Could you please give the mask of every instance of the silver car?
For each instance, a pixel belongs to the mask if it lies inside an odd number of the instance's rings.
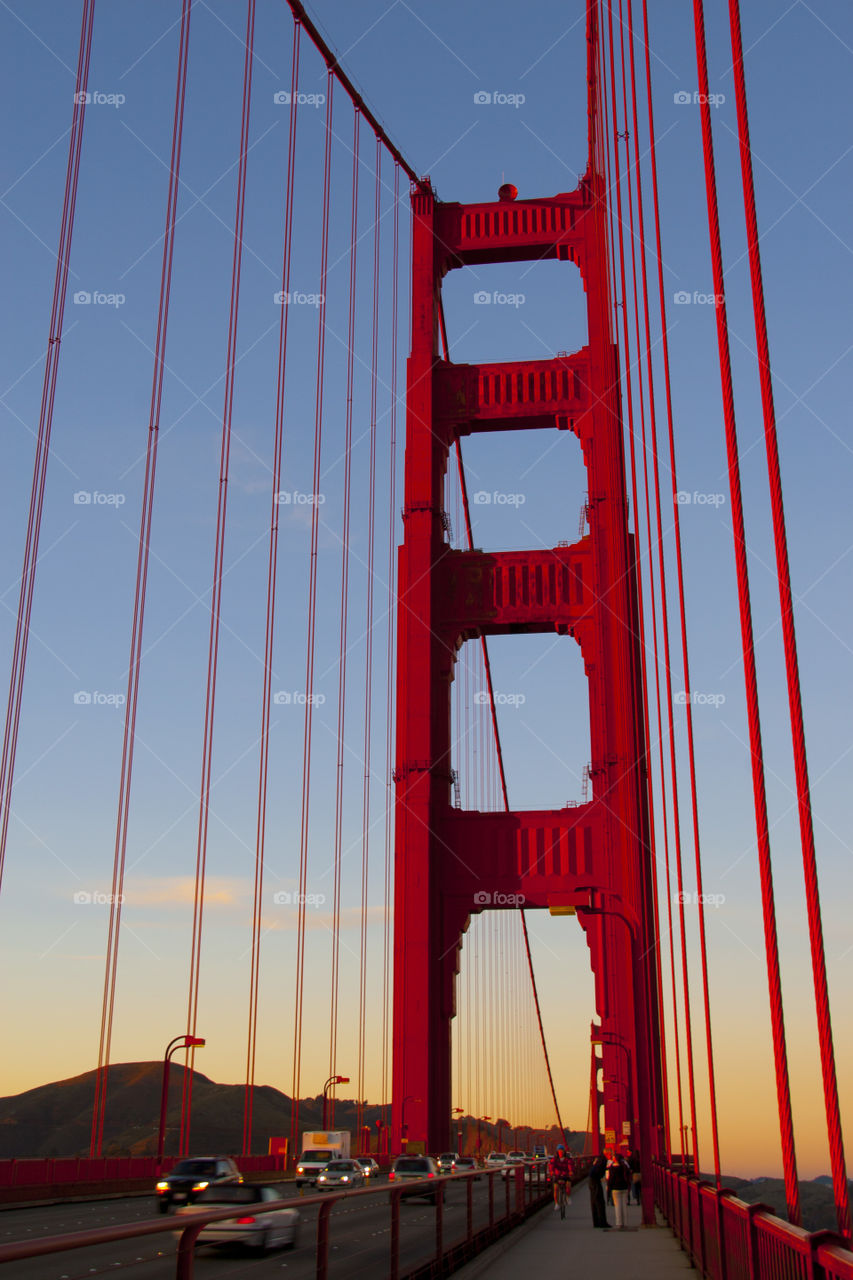
[[[337,1159],[329,1162],[317,1178],[317,1191],[336,1189],[350,1189],[363,1186],[365,1181],[365,1173],[358,1161],[354,1159]]]
[[[393,1185],[410,1182],[424,1184],[414,1187],[404,1195],[422,1196],[435,1203],[437,1194],[436,1189],[428,1187],[428,1181],[438,1178],[439,1172],[435,1160],[428,1156],[406,1155],[397,1158],[389,1174],[389,1182]]]
[[[234,1207],[239,1216],[205,1225],[198,1236],[198,1244],[218,1246],[240,1244],[262,1254],[272,1247],[294,1247],[297,1241],[301,1214],[294,1208],[282,1208],[265,1213],[253,1212],[267,1204],[284,1198],[282,1186],[266,1186],[251,1184],[211,1186],[199,1194],[194,1204],[179,1207],[176,1212],[177,1218],[207,1211]]]
[[[375,1181],[380,1175],[381,1172],[380,1167],[376,1160],[371,1157],[357,1157],[357,1162],[362,1168],[366,1179],[371,1179]]]

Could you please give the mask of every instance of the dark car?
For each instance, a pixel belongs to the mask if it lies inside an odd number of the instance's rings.
[[[225,1157],[200,1157],[180,1160],[170,1172],[156,1183],[156,1193],[160,1212],[165,1214],[171,1205],[183,1205],[195,1202],[198,1196],[209,1187],[221,1184],[238,1184],[244,1181],[233,1159]]]

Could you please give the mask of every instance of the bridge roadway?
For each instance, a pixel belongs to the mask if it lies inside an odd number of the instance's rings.
[[[137,1280],[174,1280],[176,1238],[165,1234],[78,1249],[0,1266],[0,1280],[76,1280],[130,1271]],[[356,1280],[359,1276],[377,1280],[387,1273],[390,1213],[386,1196],[340,1203],[332,1212],[330,1226],[330,1280]],[[0,1212],[0,1243],[4,1244],[159,1218],[153,1196],[7,1209]],[[237,1247],[222,1250],[203,1247],[197,1251],[195,1273],[199,1280],[236,1280],[245,1276],[258,1280],[287,1272],[288,1280],[314,1280],[317,1207],[304,1206],[300,1235],[296,1250],[277,1249],[260,1259]],[[429,1260],[435,1249],[435,1211],[427,1201],[413,1198],[402,1203],[400,1219],[400,1259],[402,1271]],[[466,1198],[464,1186],[450,1185],[445,1196],[444,1245],[466,1236]],[[474,1230],[488,1224],[488,1194],[485,1180],[474,1182]],[[503,1182],[495,1186],[495,1216],[502,1214],[504,1203]],[[292,1184],[282,1184],[282,1198],[292,1198],[297,1207],[300,1201]]]

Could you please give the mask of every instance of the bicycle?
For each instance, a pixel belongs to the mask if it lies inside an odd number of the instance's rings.
[[[566,1207],[568,1202],[567,1185],[566,1181],[561,1179],[557,1183],[558,1191],[558,1202],[561,1220],[564,1220],[566,1215]]]

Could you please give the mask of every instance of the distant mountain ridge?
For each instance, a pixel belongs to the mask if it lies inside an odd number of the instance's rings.
[[[96,1073],[92,1071],[0,1099],[0,1158],[65,1157],[88,1156]],[[108,1076],[103,1145],[104,1155],[156,1155],[162,1083],[162,1061],[110,1065]],[[197,1070],[193,1073],[191,1147],[194,1152],[233,1154],[242,1151],[245,1084],[218,1084]],[[293,1099],[273,1087],[264,1085],[254,1088],[252,1154],[267,1154],[270,1137],[290,1136]],[[350,1131],[354,1139],[358,1122],[370,1128],[375,1149],[377,1134],[376,1121],[387,1117],[381,1104],[365,1105],[360,1115],[354,1100],[337,1099],[333,1127]],[[167,1155],[177,1152],[184,1074],[184,1066],[174,1062],[171,1067],[165,1150]],[[479,1132],[486,1150],[496,1145],[497,1126],[464,1116],[455,1127],[461,1130],[463,1150],[474,1151]],[[322,1129],[322,1096],[299,1100],[299,1131]],[[532,1133],[526,1128],[512,1130],[505,1124],[501,1131],[504,1149],[513,1141],[513,1133],[525,1148]],[[586,1134],[567,1131],[567,1141],[574,1150],[582,1150]],[[553,1145],[559,1135],[555,1127],[545,1138]]]
[[[0,1098],[0,1158],[88,1156],[96,1071],[90,1071],[69,1079],[47,1084],[14,1096]],[[156,1155],[162,1083],[162,1061],[110,1065],[108,1077],[103,1146],[104,1155]],[[245,1085],[219,1085],[197,1070],[192,1075],[192,1148],[197,1151],[232,1152],[242,1150]],[[253,1104],[253,1154],[266,1154],[270,1137],[290,1135],[292,1099],[271,1086],[255,1086]],[[176,1152],[185,1067],[175,1062],[171,1065],[166,1134],[166,1154]],[[299,1101],[300,1129],[320,1129],[322,1116],[322,1097]],[[356,1103],[340,1100],[336,1103],[335,1127],[355,1128]],[[375,1120],[381,1116],[380,1106],[364,1108],[364,1122],[375,1130]]]
[[[832,1189],[832,1178],[827,1175],[820,1175],[813,1180],[799,1182],[799,1186],[803,1227],[809,1231],[826,1230],[837,1231],[837,1221]],[[749,1180],[722,1174],[722,1185],[731,1188],[739,1198],[749,1204],[762,1203],[770,1205],[777,1216],[787,1221],[787,1208],[784,1182],[781,1178],[761,1177]],[[853,1179],[847,1184],[853,1195]],[[713,1176],[701,1175],[713,1183]]]

